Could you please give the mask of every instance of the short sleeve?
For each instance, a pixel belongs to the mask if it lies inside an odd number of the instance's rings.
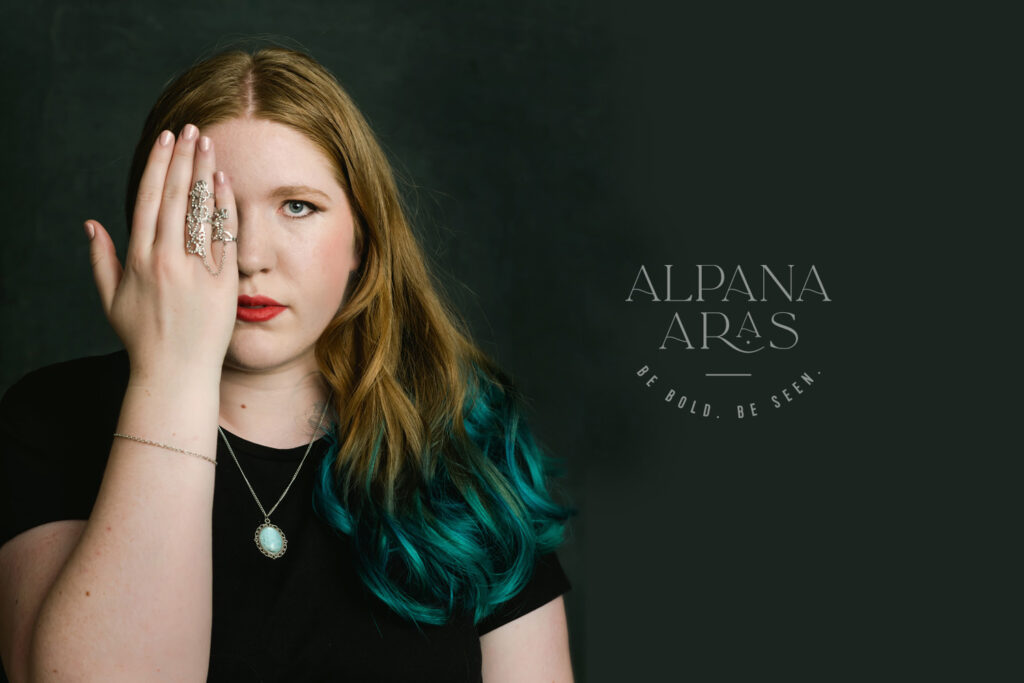
[[[101,483],[127,379],[127,355],[112,354],[63,362],[30,372],[10,387],[0,400],[0,546],[26,530],[52,521],[88,519]]]
[[[532,576],[524,587],[515,597],[500,605],[490,614],[477,624],[478,635],[482,635],[516,619],[548,603],[571,589],[571,584],[563,569],[556,553],[552,552],[539,556],[533,570]]]

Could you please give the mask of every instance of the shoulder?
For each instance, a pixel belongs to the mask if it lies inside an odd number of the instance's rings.
[[[32,427],[53,430],[56,416],[60,416],[61,426],[81,420],[90,421],[113,410],[115,421],[128,379],[129,367],[127,352],[121,349],[112,353],[85,357],[55,363],[28,372],[12,384],[0,399],[0,416],[5,428],[26,429]]]

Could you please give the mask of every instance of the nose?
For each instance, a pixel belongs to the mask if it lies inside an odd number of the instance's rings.
[[[245,212],[238,206],[237,264],[240,276],[252,276],[261,272],[268,272],[273,268],[275,261],[275,252],[272,242],[273,237],[269,225],[259,217],[258,212]]]

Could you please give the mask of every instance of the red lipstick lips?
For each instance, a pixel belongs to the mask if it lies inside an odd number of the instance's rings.
[[[281,305],[273,299],[263,296],[251,296],[239,295],[237,301],[237,320],[245,322],[261,322],[268,321],[284,311],[286,307]]]

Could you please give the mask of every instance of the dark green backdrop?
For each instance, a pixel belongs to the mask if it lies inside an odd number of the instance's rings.
[[[579,681],[729,680],[740,670],[774,679],[833,680],[896,646],[885,630],[905,612],[883,592],[904,579],[895,568],[905,550],[880,512],[907,474],[890,454],[918,446],[908,425],[922,414],[902,390],[935,352],[917,348],[917,363],[899,364],[912,310],[885,305],[912,277],[895,265],[918,241],[905,203],[914,156],[925,146],[914,100],[927,60],[900,43],[884,21],[725,9],[713,18],[691,10],[669,13],[668,3],[335,1],[285,3],[258,1],[214,3],[4,3],[3,195],[9,218],[4,227],[0,295],[2,389],[35,366],[117,348],[94,293],[82,220],[103,220],[124,253],[123,188],[130,156],[147,110],[165,82],[201,55],[242,35],[264,33],[310,52],[334,72],[372,122],[417,209],[414,224],[482,344],[519,380],[532,402],[534,431],[568,466],[570,492],[581,512],[561,556],[575,587],[567,596],[574,666]],[[654,273],[673,263],[680,295],[689,293],[696,264],[817,266],[833,302],[799,307],[800,347],[761,355],[750,388],[708,384],[706,369],[743,366],[736,355],[658,349],[674,311],[696,321],[693,304],[625,302],[641,263]],[[655,366],[665,385],[702,392],[723,408],[732,395],[764,399],[809,367],[823,372],[814,389],[781,410],[764,409],[757,419],[700,419],[671,407],[635,376],[643,364]]]

